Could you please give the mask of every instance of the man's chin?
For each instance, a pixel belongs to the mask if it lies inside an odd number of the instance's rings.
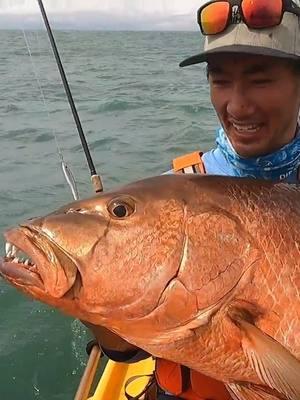
[[[250,158],[259,157],[269,153],[268,152],[262,142],[262,135],[257,133],[249,134],[241,134],[237,132],[230,134],[229,138],[233,148],[238,154],[240,156],[244,158]]]
[[[260,148],[253,148],[253,146],[249,147],[244,145],[236,145],[238,146],[234,147],[237,154],[241,157],[247,159],[261,157],[267,155],[268,153]]]

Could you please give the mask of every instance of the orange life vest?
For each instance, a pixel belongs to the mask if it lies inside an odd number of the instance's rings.
[[[175,158],[173,161],[173,168],[174,172],[179,173],[197,173],[204,174],[206,173],[204,164],[202,158],[203,153],[201,152],[194,152]]]
[[[193,370],[176,363],[162,359],[156,359],[156,363],[155,374],[157,382],[162,389],[167,392],[182,399],[191,400],[230,400],[231,398],[223,383],[222,383]],[[173,170],[177,173],[197,173],[204,174],[206,173],[204,164],[201,157],[203,153],[199,152],[194,152],[179,157],[173,160]]]
[[[156,359],[156,363],[155,374],[157,382],[164,391],[185,400],[230,400],[231,398],[223,383],[176,363],[162,359]]]

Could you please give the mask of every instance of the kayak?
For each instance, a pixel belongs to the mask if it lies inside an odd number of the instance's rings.
[[[125,386],[127,383],[126,391],[133,397],[140,394],[146,386],[154,369],[154,361],[152,358],[148,358],[139,362],[131,364],[119,363],[109,360],[100,379],[94,394],[89,400],[127,400],[125,393]]]

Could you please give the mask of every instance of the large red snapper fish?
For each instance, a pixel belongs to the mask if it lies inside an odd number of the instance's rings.
[[[300,400],[300,186],[212,176],[172,175],[147,179],[89,199],[72,203],[45,217],[31,220],[5,233],[6,255],[1,262],[0,271],[6,280],[32,297],[55,307],[70,315],[95,325],[104,326],[129,342],[156,356],[180,363],[223,382],[236,400]],[[20,251],[26,254],[26,260],[20,260]]]

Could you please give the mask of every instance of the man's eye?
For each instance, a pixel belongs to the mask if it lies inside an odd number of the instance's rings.
[[[268,79],[267,78],[263,79],[257,79],[253,80],[253,83],[259,85],[263,85],[267,84],[272,83],[272,79]]]
[[[231,82],[229,80],[223,79],[213,79],[212,81],[213,85],[221,86],[222,85],[227,85]]]

